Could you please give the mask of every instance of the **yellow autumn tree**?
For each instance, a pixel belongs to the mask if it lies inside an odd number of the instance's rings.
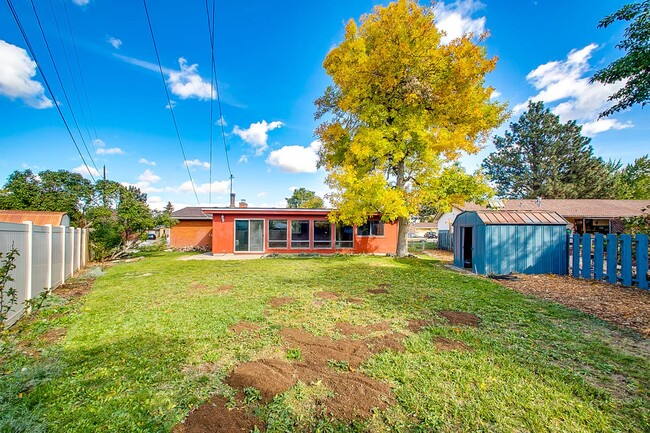
[[[487,195],[489,189],[479,175],[469,176],[456,162],[463,153],[476,153],[491,131],[505,120],[505,105],[489,100],[493,89],[485,85],[485,75],[494,69],[497,58],[487,58],[485,47],[473,43],[473,35],[466,35],[447,44],[441,44],[441,34],[434,24],[433,7],[422,7],[414,0],[400,0],[385,7],[377,6],[371,14],[362,16],[359,25],[352,19],[347,23],[344,41],[328,53],[323,65],[333,82],[316,102],[316,119],[324,119],[315,132],[321,140],[320,163],[328,172],[327,182],[334,192],[327,197],[336,209],[330,216],[331,221],[359,225],[373,215],[381,214],[384,221],[399,221],[397,256],[407,255],[408,218],[424,209],[446,210],[453,204]]]

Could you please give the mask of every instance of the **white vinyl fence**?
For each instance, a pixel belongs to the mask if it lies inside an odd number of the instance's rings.
[[[14,247],[20,252],[14,263],[16,267],[11,274],[14,279],[5,290],[9,287],[13,287],[17,294],[17,301],[8,315],[6,324],[10,325],[16,322],[24,312],[25,306],[25,300],[35,298],[46,290],[58,287],[79,270],[85,266],[87,258],[87,234],[86,229],[50,225],[40,226],[33,225],[30,221],[21,224],[0,222],[0,252],[4,255]]]

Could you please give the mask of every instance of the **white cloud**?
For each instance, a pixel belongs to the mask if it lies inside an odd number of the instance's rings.
[[[45,96],[44,89],[41,83],[32,79],[36,74],[36,69],[37,65],[29,56],[25,50],[19,47],[0,40],[0,94],[7,97],[12,100],[19,99],[23,100],[28,106],[39,109],[49,108],[53,107],[53,102]]]
[[[123,154],[125,153],[121,148],[117,147],[111,148],[99,147],[96,151],[97,156],[98,155],[112,155]]]
[[[167,109],[171,109],[175,108],[177,104],[176,101],[172,100],[170,100],[168,104],[165,105],[166,110]]]
[[[73,0],[73,3],[80,6],[85,6],[89,4],[90,2],[90,0]]]
[[[224,117],[222,116],[221,115],[220,119],[215,122],[215,124],[220,126],[224,126],[224,127],[228,125],[228,124]]]
[[[238,161],[238,163],[248,163],[248,157],[245,155],[241,155]]]
[[[187,65],[187,60],[182,57],[179,60],[180,71],[173,71],[169,72],[167,82],[170,84],[171,92],[182,99],[195,98],[202,100],[209,99],[216,95],[209,82],[204,80],[198,73],[198,64]]]
[[[318,156],[318,152],[321,146],[320,141],[313,141],[309,146],[305,147],[296,145],[283,147],[270,153],[266,161],[270,165],[278,167],[284,172],[295,173],[315,173],[317,170]]]
[[[104,141],[98,138],[93,140],[93,144],[98,147],[105,147],[106,145]]]
[[[142,182],[155,183],[159,182],[161,179],[161,177],[155,174],[154,174],[151,170],[147,169],[137,177]]]
[[[205,169],[209,169],[210,167],[210,163],[208,162],[200,161],[199,159],[196,159],[192,160],[186,160],[185,163],[188,167],[197,167]]]
[[[216,181],[212,183],[212,193],[225,193],[229,191],[230,181],[225,180],[223,181]],[[210,192],[210,183],[204,183],[197,186],[195,182],[195,187],[197,194],[204,194]],[[180,187],[174,191],[176,192],[193,192],[192,184],[189,180],[180,185]]]
[[[501,92],[497,91],[498,90],[493,90],[490,97],[491,99],[495,99],[501,96]]]
[[[260,122],[253,123],[246,129],[241,129],[236,124],[232,132],[256,149],[256,156],[261,155],[268,147],[267,140],[268,142],[268,132],[275,129],[282,127],[283,123],[280,121],[274,121],[267,123],[264,119]]]
[[[295,191],[295,190],[299,188],[296,186],[291,186],[287,189],[291,192]]]
[[[478,1],[470,0],[459,0],[449,5],[441,2],[434,5],[434,14],[437,28],[445,33],[441,39],[441,44],[446,44],[453,40],[461,37],[466,34],[471,33],[475,35],[479,35],[485,32],[485,27],[486,17],[481,17],[474,19],[471,17],[473,13],[484,8],[484,5]]]
[[[582,133],[587,136],[592,137],[599,133],[604,132],[610,130],[618,130],[630,128],[634,126],[632,122],[627,122],[623,123],[615,119],[607,118],[602,118],[604,119],[599,119],[589,122],[582,124]]]
[[[94,168],[83,164],[73,169],[72,168],[72,172],[80,174],[87,177],[92,177],[90,176],[99,177],[100,173]]]
[[[154,166],[156,166],[156,162],[154,161],[150,161],[144,158],[140,158],[138,161],[138,163]]]
[[[118,38],[116,38],[112,36],[107,36],[106,41],[108,43],[114,47],[115,49],[119,49],[122,45],[122,41]]]
[[[540,65],[529,73],[526,78],[538,91],[536,95],[514,107],[514,114],[522,113],[526,108],[529,101],[541,101],[546,104],[557,103],[552,109],[553,113],[559,116],[562,122],[574,120],[583,124],[585,134],[594,135],[612,129],[622,129],[632,127],[632,122],[622,123],[614,119],[605,119],[597,120],[598,114],[613,104],[608,101],[608,97],[624,86],[624,82],[605,85],[598,83],[590,83],[590,78],[585,76],[590,70],[589,61],[598,45],[592,43],[581,49],[572,49],[564,61],[553,61]]]
[[[263,197],[267,196],[267,193],[265,192],[260,192],[255,196],[259,197]]]
[[[150,193],[158,193],[163,191],[165,189],[151,186],[150,182],[145,182],[141,181],[132,184],[127,182],[121,182],[121,184],[127,187],[132,186],[138,188],[141,192],[149,194]]]

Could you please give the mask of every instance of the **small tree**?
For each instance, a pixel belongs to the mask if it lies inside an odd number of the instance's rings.
[[[627,218],[623,218],[622,221],[626,233],[635,234],[641,234],[650,235],[650,213],[648,212],[650,209],[650,202],[645,208],[641,209],[642,214],[634,217]]]
[[[616,12],[606,17],[599,22],[598,28],[605,28],[618,21],[627,21],[631,24],[626,28],[624,38],[616,47],[621,50],[625,51],[625,55],[594,74],[592,81],[604,84],[611,84],[624,81],[624,86],[608,98],[616,102],[612,107],[602,112],[599,117],[605,117],[630,107],[636,104],[646,105],[650,100],[650,0],[639,1],[624,6]]]
[[[359,25],[350,19],[346,27],[344,41],[329,52],[323,66],[334,82],[316,102],[316,119],[327,118],[315,131],[321,142],[320,163],[328,172],[327,182],[334,192],[327,197],[337,210],[329,215],[332,221],[359,225],[375,214],[381,214],[384,221],[399,221],[397,256],[407,255],[407,235],[410,216],[419,214],[424,207],[445,209],[451,203],[461,203],[469,197],[448,183],[449,179],[470,177],[453,165],[463,152],[476,153],[487,137],[488,132],[504,120],[505,106],[491,99],[493,89],[485,85],[485,75],[495,68],[496,58],[487,58],[485,48],[473,42],[473,35],[466,35],[445,45],[441,43],[441,32],[435,27],[433,8],[421,6],[414,0],[400,0],[385,7],[377,6],[372,13],[362,17]],[[473,184],[481,183],[478,177]]]
[[[318,209],[324,207],[323,199],[316,195],[314,191],[307,190],[307,189],[302,187],[294,190],[290,198],[286,198],[288,208],[303,208]]]
[[[621,199],[625,199],[650,200],[650,159],[648,155],[635,159],[634,163],[629,164],[618,173],[616,180],[616,198]]]
[[[483,164],[484,171],[495,184],[499,196],[507,198],[524,198],[533,199],[537,197],[561,199],[574,198],[611,198],[614,194],[615,172],[619,165],[605,163],[602,159],[594,156],[589,137],[581,136],[581,128],[574,120],[564,124],[541,102],[530,102],[527,109],[516,122],[510,124],[510,128],[503,137],[497,136],[493,138],[496,150],[487,157]]]

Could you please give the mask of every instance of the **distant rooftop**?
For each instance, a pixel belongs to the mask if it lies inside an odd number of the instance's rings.
[[[500,202],[504,207],[498,207],[497,210],[520,211],[543,211],[556,212],[564,217],[611,218],[619,218],[637,216],[642,214],[642,209],[650,207],[650,200],[620,200],[598,199],[542,199],[539,201],[531,199],[524,199],[520,200],[512,199],[509,200],[505,199]],[[457,208],[468,211],[475,210],[486,210],[486,207],[472,203],[466,203]]]

